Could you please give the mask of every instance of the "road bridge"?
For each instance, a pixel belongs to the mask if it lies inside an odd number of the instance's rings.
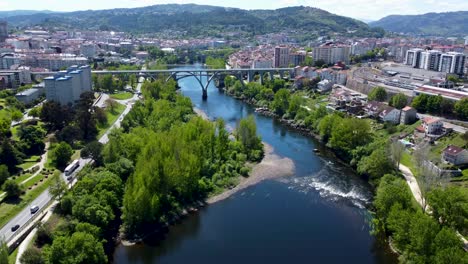
[[[235,77],[245,86],[244,79],[248,82],[254,81],[255,76],[259,74],[259,79],[262,84],[264,81],[264,76],[267,75],[271,80],[276,73],[282,78],[287,77],[291,78],[294,77],[294,68],[270,68],[248,69],[191,69],[173,68],[175,69],[155,70],[108,70],[92,71],[93,74],[100,75],[113,74],[111,75],[130,74],[135,74],[141,77],[151,78],[155,79],[160,78],[165,78],[166,81],[173,79],[177,81],[184,78],[191,77],[195,77],[202,89],[202,96],[205,101],[207,98],[207,90],[210,84],[214,79],[223,80],[225,76],[230,75]],[[50,76],[62,73],[60,72],[33,72],[32,76]]]

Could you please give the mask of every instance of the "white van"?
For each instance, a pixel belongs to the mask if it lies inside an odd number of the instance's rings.
[[[39,209],[39,206],[35,205],[31,207],[30,210],[31,214],[32,214],[36,213]]]

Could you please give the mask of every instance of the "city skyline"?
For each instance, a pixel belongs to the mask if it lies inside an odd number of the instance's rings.
[[[351,17],[364,20],[376,20],[389,15],[413,15],[434,12],[444,12],[468,10],[468,0],[459,1],[455,0],[440,1],[432,0],[349,0],[345,2],[338,0],[282,0],[272,3],[265,0],[254,1],[240,0],[228,0],[221,2],[214,0],[130,0],[96,1],[87,0],[68,2],[65,7],[60,0],[44,0],[40,2],[30,2],[25,6],[24,1],[20,2],[16,0],[4,0],[0,2],[0,11],[23,10],[46,10],[66,12],[94,9],[95,10],[119,8],[126,8],[143,7],[151,5],[166,4],[174,3],[179,4],[184,4],[191,3],[203,5],[208,5],[232,7],[246,9],[275,9],[284,7],[301,5],[319,8],[335,14]]]

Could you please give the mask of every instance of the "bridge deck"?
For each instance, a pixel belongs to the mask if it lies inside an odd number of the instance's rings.
[[[113,70],[109,71],[105,70],[99,71],[92,71],[92,73],[97,74],[122,74],[126,73],[131,74],[138,74],[143,73],[141,74],[150,73],[148,74],[155,73],[153,74],[162,73],[167,73],[172,74],[192,72],[203,73],[237,73],[241,72],[245,73],[254,72],[265,72],[278,71],[282,72],[293,71],[295,68],[263,68],[259,69],[179,69],[157,70]],[[32,72],[33,75],[52,75],[60,72]]]

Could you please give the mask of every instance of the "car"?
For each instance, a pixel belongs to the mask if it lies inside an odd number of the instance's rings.
[[[19,229],[20,225],[18,224],[15,225],[11,227],[11,231],[14,232]]]
[[[31,214],[35,214],[39,209],[39,206],[35,205],[31,207],[30,210]]]

